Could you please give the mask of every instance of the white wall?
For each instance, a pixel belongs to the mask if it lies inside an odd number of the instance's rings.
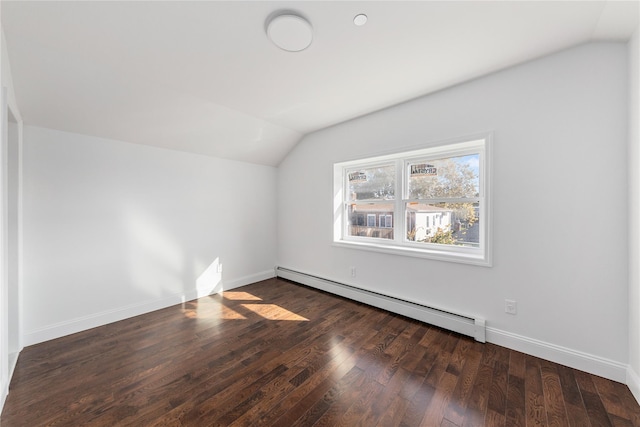
[[[35,343],[190,299],[213,290],[225,289],[272,277],[276,248],[276,168],[267,167],[109,140],[35,127],[25,126],[24,137],[24,324],[26,345]],[[221,280],[215,266],[218,262],[224,265]]]
[[[3,406],[8,392],[10,380],[9,369],[9,328],[8,301],[9,297],[8,292],[8,281],[5,272],[5,253],[6,231],[4,226],[5,220],[4,202],[0,204],[0,411]],[[1,43],[4,38],[0,20],[0,62],[0,90],[2,90],[0,97],[0,112],[2,113],[0,119],[0,154],[0,166],[4,161],[4,146],[5,134],[8,138],[8,130],[4,120],[5,106],[3,85],[5,77],[3,72],[5,57],[9,58],[4,45]],[[5,193],[4,190],[0,196],[0,200],[4,201]],[[0,177],[0,189],[4,184],[4,180]],[[0,14],[2,9],[0,3]]]
[[[627,286],[627,94],[626,46],[622,44],[588,44],[562,52],[308,135],[281,164],[279,173],[278,262],[281,266],[426,304],[487,319],[487,340],[623,381],[628,355]],[[417,144],[484,132],[494,131],[493,161],[494,265],[490,268],[332,247],[332,163],[408,148]],[[504,310],[505,298],[518,300],[518,315],[507,315]],[[351,278],[349,266],[356,266],[358,278]],[[603,222],[614,225],[604,230],[598,225]]]
[[[20,113],[16,103],[10,64],[4,33],[0,27],[0,86],[2,93],[0,123],[1,146],[0,155],[0,187],[2,191],[0,214],[0,380],[0,408],[2,408],[19,352],[22,348],[21,309],[21,293],[19,269],[20,263],[20,211],[21,135],[22,123]]]
[[[629,180],[628,184],[629,192],[629,369],[627,382],[635,397],[640,403],[640,265],[640,145],[640,61],[639,57],[640,45],[640,28],[634,34],[628,45],[629,61],[629,154],[628,158]]]
[[[20,126],[10,109],[8,113],[7,140],[6,152],[7,156],[5,166],[6,192],[6,276],[8,288],[8,336],[9,366],[11,370],[15,367],[18,355],[22,348],[21,337],[21,299],[19,267],[20,257],[20,157],[21,152],[20,141]]]

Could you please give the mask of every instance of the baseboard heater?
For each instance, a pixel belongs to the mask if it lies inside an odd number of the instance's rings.
[[[395,313],[468,336],[472,337],[477,341],[485,343],[486,328],[484,319],[466,316],[419,304],[352,286],[315,276],[281,267],[276,267],[276,276],[363,303]]]

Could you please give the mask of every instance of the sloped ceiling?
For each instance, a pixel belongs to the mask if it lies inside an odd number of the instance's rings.
[[[596,40],[626,41],[638,25],[638,1],[463,2],[449,1],[319,1],[281,2],[207,1],[131,2],[109,1],[64,2],[1,2],[1,15],[13,76],[17,101],[24,123],[84,134],[267,165],[277,165],[294,145],[307,133],[578,44]],[[295,11],[312,22],[314,40],[309,48],[296,54],[278,49],[265,37],[266,18],[280,10]],[[365,27],[354,26],[353,17],[364,12],[369,18]]]

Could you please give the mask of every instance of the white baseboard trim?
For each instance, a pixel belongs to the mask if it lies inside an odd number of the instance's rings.
[[[271,278],[275,275],[273,269],[235,279],[221,281],[215,288],[206,290],[202,289],[195,289],[178,294],[168,296],[154,300],[137,303],[49,325],[45,327],[26,332],[23,337],[24,346],[32,345],[108,324],[168,307],[211,294],[217,293]]]
[[[4,404],[8,395],[9,390],[9,382],[5,383],[4,384],[4,380],[0,386],[0,414],[4,407]]]
[[[631,366],[628,366],[626,373],[626,384],[635,398],[640,405],[640,377]]]
[[[628,365],[608,359],[527,337],[494,328],[487,327],[487,341],[492,343],[557,363],[576,369],[606,378],[625,384],[627,383]]]

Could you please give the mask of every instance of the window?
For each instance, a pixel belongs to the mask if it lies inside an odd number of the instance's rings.
[[[334,244],[354,248],[490,266],[489,215],[489,136],[477,139],[434,145],[406,152],[334,164],[334,189],[336,197]]]
[[[392,222],[392,215],[390,214],[381,214],[379,217],[379,221],[380,227],[387,228],[391,228],[393,227]]]

